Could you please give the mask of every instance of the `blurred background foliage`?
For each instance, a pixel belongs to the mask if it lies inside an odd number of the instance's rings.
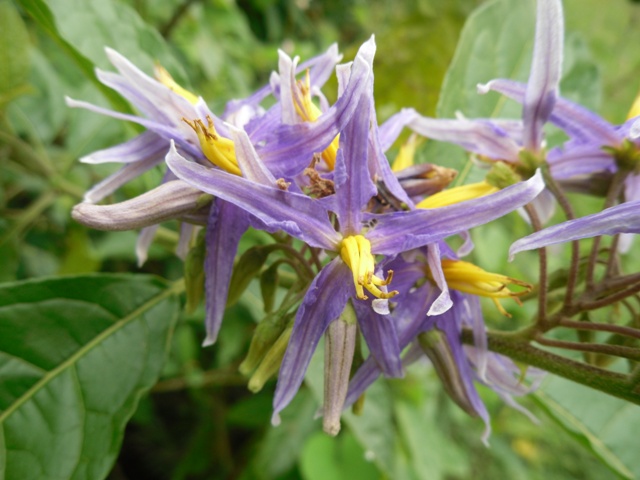
[[[451,116],[459,109],[470,116],[497,114],[519,116],[516,105],[506,104],[497,112],[497,97],[487,97],[490,107],[471,99],[475,83],[499,74],[526,79],[529,59],[524,55],[519,72],[499,72],[496,50],[484,45],[478,32],[468,32],[466,52],[460,49],[453,68],[471,68],[469,75],[451,75],[441,97],[440,91],[466,19],[482,0],[343,1],[287,0],[19,0],[0,0],[0,281],[95,272],[145,272],[176,280],[182,275],[182,262],[174,257],[177,225],[162,226],[146,264],[138,269],[134,255],[136,232],[95,232],[71,221],[70,210],[87,188],[114,170],[111,166],[79,165],[78,157],[134,136],[137,127],[80,110],[66,108],[65,95],[125,111],[131,107],[95,80],[93,66],[110,69],[103,47],[115,48],[148,73],[158,60],[184,85],[206,98],[214,111],[221,111],[227,100],[244,96],[266,81],[277,64],[277,47],[306,59],[337,41],[347,61],[373,32],[378,46],[375,64],[375,93],[380,120],[410,105],[424,114]],[[595,392],[584,393],[601,415],[575,410],[577,386],[554,378],[541,393],[521,402],[539,418],[539,425],[505,405],[490,392],[482,391],[492,416],[493,433],[489,450],[481,444],[482,422],[468,418],[448,400],[432,371],[423,364],[410,369],[405,380],[379,381],[367,394],[364,416],[346,415],[344,430],[336,440],[325,436],[315,415],[321,395],[322,359],[314,359],[307,386],[284,413],[281,427],[269,426],[274,381],[258,394],[247,392],[245,379],[237,371],[262,308],[259,284],[254,280],[238,303],[230,307],[216,346],[201,349],[203,309],[182,317],[173,334],[170,357],[159,382],[141,401],[127,430],[111,479],[345,479],[586,478],[635,477],[638,463],[620,438],[628,438],[629,424],[604,417],[627,407]],[[640,85],[640,6],[629,1],[565,0],[567,35],[566,90],[614,122],[621,122]],[[525,223],[512,218],[510,222],[480,229],[474,235],[481,266],[535,282],[535,257],[525,255],[512,265],[491,252],[505,251],[512,239],[527,232]],[[427,143],[420,158],[442,160],[464,170],[469,164],[459,151]],[[132,197],[156,185],[162,173],[153,170],[114,194],[113,201]],[[509,321],[488,309],[489,324],[510,329],[525,323],[533,311],[526,303],[523,309],[508,305],[515,318]],[[496,13],[494,29],[507,28],[499,20],[515,2],[491,2]],[[335,82],[326,87],[328,98],[335,98]],[[242,248],[261,240],[255,232]],[[461,77],[468,83],[464,87],[453,84]],[[532,32],[530,20],[520,35]]]

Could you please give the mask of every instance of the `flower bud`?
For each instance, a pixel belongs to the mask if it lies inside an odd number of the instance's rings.
[[[260,363],[260,364],[250,379],[248,385],[249,390],[255,393],[259,392],[267,381],[278,371],[282,362],[292,331],[293,325],[287,327],[273,344]]]
[[[325,334],[324,396],[323,413],[323,429],[328,435],[336,436],[340,430],[340,419],[348,388],[352,363],[354,356],[357,332],[355,313],[349,304],[342,315],[330,324]]]
[[[77,222],[95,229],[115,231],[138,229],[176,218],[180,218],[189,214],[202,207],[203,192],[180,180],[168,182],[132,199],[112,205],[97,205],[89,203],[80,203],[73,208],[72,216]]]
[[[475,417],[479,415],[474,407],[468,395],[457,363],[447,339],[444,333],[437,329],[418,334],[418,339],[420,346],[431,362],[447,393],[456,404],[469,415]]]

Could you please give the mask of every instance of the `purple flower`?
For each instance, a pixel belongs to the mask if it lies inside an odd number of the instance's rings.
[[[444,243],[436,243],[427,248],[414,251],[409,259],[399,257],[391,263],[404,287],[402,292],[396,299],[397,305],[390,318],[396,323],[400,348],[406,351],[402,361],[405,366],[426,355],[433,365],[450,397],[469,415],[482,417],[486,426],[482,441],[487,441],[490,432],[489,415],[474,385],[474,381],[481,382],[496,391],[505,402],[529,415],[527,411],[513,401],[512,396],[523,395],[536,388],[543,374],[534,368],[528,371],[532,384],[527,388],[521,381],[521,371],[510,359],[488,351],[485,327],[480,304],[476,295],[462,293],[459,281],[441,269],[441,256],[454,261],[455,256]],[[370,356],[351,379],[344,407],[352,405],[378,377],[381,371],[374,358]],[[462,345],[461,334],[464,327],[472,330],[474,345]],[[409,288],[426,277],[431,280],[415,288]],[[480,286],[483,281],[470,278],[469,283],[477,281]],[[443,301],[450,304],[446,309],[441,308]],[[485,271],[486,275],[501,277]]]
[[[497,218],[530,201],[539,193],[543,186],[539,175],[481,199],[437,209],[404,211],[386,214],[372,214],[367,211],[369,201],[377,193],[369,167],[376,164],[376,126],[372,124],[372,73],[363,69],[357,70],[355,62],[350,71],[350,81],[367,81],[367,94],[359,99],[352,118],[340,132],[340,143],[333,175],[335,194],[321,199],[310,198],[294,190],[284,190],[271,183],[259,183],[215,169],[206,168],[181,156],[174,147],[165,158],[169,166],[178,177],[197,188],[235,205],[257,218],[267,230],[282,230],[312,246],[327,251],[331,259],[315,277],[297,313],[288,347],[281,366],[274,402],[274,422],[278,414],[291,400],[302,382],[307,366],[323,332],[340,314],[350,298],[358,310],[363,305],[381,312],[385,312],[386,300],[398,292],[387,292],[386,287],[391,281],[391,271],[386,279],[375,266],[374,255],[393,257],[401,253],[433,242]],[[233,142],[247,146],[241,151],[249,157],[243,158],[238,150],[238,162],[244,172],[244,165],[262,166],[262,160],[244,132],[231,129]],[[373,355],[385,362],[388,351],[400,352],[396,347],[376,352],[374,335],[367,339]],[[362,53],[372,57],[375,49],[372,39],[361,47]],[[370,303],[369,294],[378,299]],[[394,178],[392,173],[387,180],[390,184]],[[396,342],[392,337],[383,342]]]

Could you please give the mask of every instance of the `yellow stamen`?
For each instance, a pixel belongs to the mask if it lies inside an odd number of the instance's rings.
[[[352,271],[354,284],[357,298],[364,300],[368,298],[364,292],[364,288],[377,298],[387,299],[391,298],[398,294],[398,291],[385,292],[379,289],[378,286],[386,286],[391,282],[393,275],[393,271],[389,270],[387,278],[383,279],[374,275],[375,265],[374,257],[371,253],[371,246],[369,241],[363,235],[352,235],[344,238],[341,243],[340,254],[343,260]]]
[[[185,89],[175,82],[175,81],[166,69],[159,64],[156,64],[154,68],[155,78],[161,83],[170,89],[190,102],[190,103],[195,105],[198,101],[198,97],[189,91]]]
[[[411,134],[407,140],[402,145],[399,152],[394,161],[391,168],[393,172],[398,172],[414,165],[414,159],[417,146],[421,144],[423,140],[415,134]]]
[[[640,95],[639,93],[628,113],[627,120],[629,120],[638,116],[640,116]]]
[[[222,137],[216,132],[212,119],[207,115],[207,127],[199,118],[192,121],[183,118],[182,120],[196,132],[203,152],[207,159],[215,165],[228,172],[237,175],[242,175],[236,159],[235,150],[235,145],[230,139]]]
[[[491,298],[500,312],[506,316],[510,316],[502,306],[498,300],[511,297],[519,303],[518,297],[530,292],[532,288],[530,284],[504,275],[488,272],[475,265],[468,262],[457,260],[444,259],[442,262],[442,269],[449,288],[471,294]],[[509,285],[517,285],[525,290],[515,292],[509,289]],[[432,274],[429,272],[430,279]]]
[[[444,190],[428,197],[417,204],[417,208],[428,209],[441,207],[481,197],[498,191],[499,189],[484,181],[482,182],[465,185]]]
[[[295,86],[293,94],[294,104],[296,111],[302,120],[306,122],[314,122],[319,118],[322,113],[320,109],[313,103],[310,91],[310,81],[309,70],[307,70],[305,80],[298,81]],[[334,170],[337,151],[339,146],[339,135],[337,135],[328,147],[323,151],[321,156],[330,170]]]

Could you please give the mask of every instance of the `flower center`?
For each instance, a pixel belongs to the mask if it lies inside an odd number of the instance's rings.
[[[310,91],[310,83],[309,70],[307,70],[305,80],[301,80],[296,83],[293,94],[294,104],[296,111],[301,119],[306,122],[314,122],[319,118],[322,113],[320,109],[313,103]],[[333,170],[335,166],[336,156],[339,145],[339,135],[337,135],[328,147],[320,154],[330,170]]]
[[[357,298],[365,301],[368,297],[364,294],[364,289],[368,290],[371,294],[378,298],[385,299],[391,298],[398,294],[398,291],[385,292],[377,287],[389,285],[393,276],[393,271],[389,270],[385,279],[382,279],[374,275],[375,265],[374,258],[371,252],[371,246],[369,241],[363,235],[353,235],[344,238],[341,243],[340,250],[341,257],[353,273],[353,277]]]
[[[184,118],[182,120],[192,128],[196,132],[203,152],[206,158],[212,163],[229,173],[237,175],[242,175],[236,159],[234,142],[229,139],[222,137],[217,134],[211,117],[207,115],[207,126],[199,118],[191,121]]]
[[[442,259],[442,269],[449,288],[475,295],[491,298],[500,312],[506,316],[510,316],[502,306],[498,300],[508,298],[512,298],[520,304],[518,297],[530,292],[532,289],[532,285],[522,281],[503,275],[486,271],[471,263],[457,260]],[[521,291],[515,292],[509,289],[509,285],[516,285],[525,289]]]
[[[194,105],[198,102],[198,97],[189,91],[180,86],[172,77],[166,69],[159,64],[156,64],[154,68],[154,73],[157,80],[177,94],[181,96]]]
[[[417,204],[417,208],[428,209],[442,207],[473,199],[497,192],[499,189],[484,181],[483,182],[475,183],[456,187],[444,190],[428,197]]]

